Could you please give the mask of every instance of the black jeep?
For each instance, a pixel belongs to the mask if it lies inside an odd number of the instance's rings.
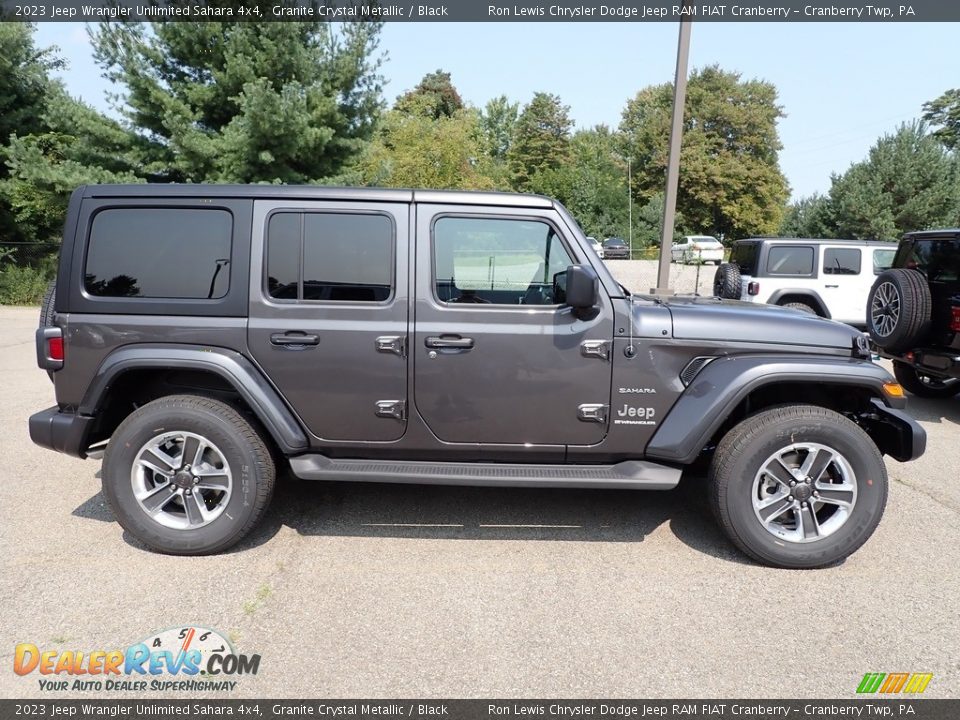
[[[900,243],[892,269],[880,274],[873,286],[868,300],[867,329],[880,354],[893,360],[895,376],[904,387],[917,396],[932,398],[952,397],[960,392],[960,229],[915,232],[907,234]]]

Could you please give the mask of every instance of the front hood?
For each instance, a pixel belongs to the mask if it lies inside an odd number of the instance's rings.
[[[673,320],[673,336],[678,339],[727,341],[837,348],[852,350],[860,333],[850,326],[799,311],[776,306],[713,298],[679,296],[670,298],[665,302]]]

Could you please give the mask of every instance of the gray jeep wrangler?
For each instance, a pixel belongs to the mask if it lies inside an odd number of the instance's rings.
[[[863,335],[842,324],[781,308],[697,297],[660,298],[633,294],[616,282],[564,207],[545,197],[488,193],[260,186],[82,186],[70,200],[56,285],[43,310],[37,338],[38,364],[53,377],[57,404],[29,418],[30,437],[39,445],[79,457],[103,455],[102,490],[120,525],[153,550],[184,555],[222,552],[255,527],[269,504],[278,468],[309,480],[671,490],[685,472],[702,478],[718,523],[736,546],[761,563],[798,569],[841,561],[867,540],[879,522],[888,496],[884,454],[905,462],[923,453],[926,434],[904,411],[904,392],[886,371],[873,364]]]

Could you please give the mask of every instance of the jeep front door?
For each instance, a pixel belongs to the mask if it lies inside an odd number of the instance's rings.
[[[554,210],[521,208],[488,210],[474,206],[416,205],[417,236],[415,334],[411,345],[416,409],[434,435],[445,442],[522,445],[588,445],[600,442],[607,432],[611,377],[610,346],[613,334],[613,315],[610,301],[601,290],[595,314],[579,316],[563,304],[555,280],[571,264],[590,262],[587,252],[564,236],[564,222]]]
[[[255,206],[248,343],[253,356],[317,441],[395,441],[405,433],[407,406],[408,238],[409,207],[406,203],[256,201]]]

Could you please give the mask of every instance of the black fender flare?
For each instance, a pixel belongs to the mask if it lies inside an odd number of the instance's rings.
[[[738,355],[713,360],[699,372],[665,417],[647,445],[644,457],[684,464],[692,463],[731,413],[748,394],[764,386],[788,382],[804,382],[820,386],[827,384],[855,386],[869,390],[874,397],[884,399],[882,404],[902,408],[906,399],[890,400],[883,390],[883,383],[896,382],[885,369],[864,359],[781,355]],[[903,429],[913,435],[923,435],[923,430],[908,416],[896,417],[909,425]]]
[[[182,345],[137,344],[122,347],[109,354],[98,369],[78,409],[80,415],[93,416],[101,405],[111,386],[124,372],[136,369],[191,369],[212,372],[231,385],[250,407],[284,454],[288,455],[302,452],[308,448],[308,439],[298,420],[277,391],[250,360],[241,354],[224,348]]]
[[[785,297],[790,296],[799,296],[806,300],[809,300],[820,315],[831,320],[831,315],[826,304],[818,293],[814,290],[807,288],[795,288],[793,289],[780,289],[771,294],[767,301],[767,304],[779,305],[781,300]]]

